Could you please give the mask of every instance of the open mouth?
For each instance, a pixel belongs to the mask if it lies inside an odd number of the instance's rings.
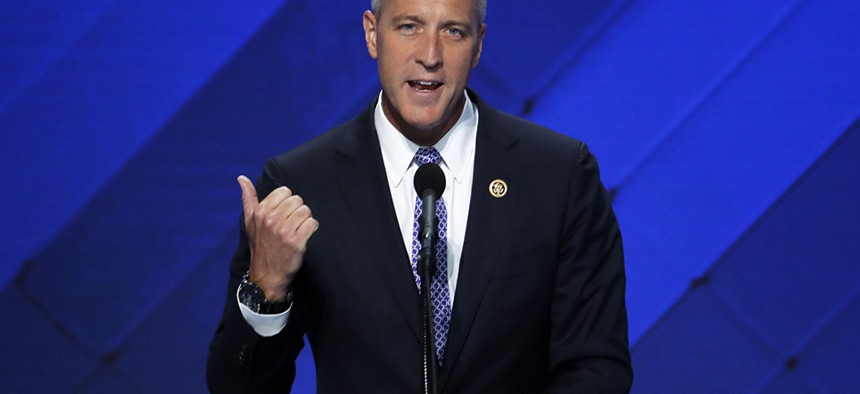
[[[414,89],[421,91],[433,91],[439,88],[443,84],[439,82],[427,81],[408,81],[408,84]]]

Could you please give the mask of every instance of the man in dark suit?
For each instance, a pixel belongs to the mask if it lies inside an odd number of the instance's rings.
[[[295,375],[294,361],[307,334],[314,355],[319,392],[417,392],[422,389],[422,325],[416,273],[415,221],[423,207],[411,185],[417,167],[426,160],[440,164],[448,185],[436,206],[442,247],[436,249],[439,271],[433,279],[432,295],[438,317],[434,349],[439,358],[439,392],[627,392],[632,379],[627,338],[624,267],[620,233],[595,161],[583,143],[494,110],[465,88],[472,68],[478,64],[484,32],[485,0],[380,0],[363,17],[369,55],[377,59],[382,90],[376,104],[362,114],[298,148],[269,160],[255,189],[248,179],[240,176],[244,212],[239,246],[232,261],[227,304],[211,346],[206,379],[213,392],[287,392]]]

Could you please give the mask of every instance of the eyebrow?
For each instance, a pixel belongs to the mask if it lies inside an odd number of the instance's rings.
[[[400,15],[394,16],[392,19],[393,23],[396,23],[404,21],[410,21],[422,24],[426,24],[426,21],[422,18],[416,15],[406,14],[405,13]],[[439,24],[442,26],[453,26],[453,25],[465,27],[470,29],[472,27],[471,23],[467,20],[463,20],[449,19],[451,20],[446,20]]]
[[[423,23],[423,20],[419,17],[415,15],[405,14],[401,14],[396,16],[395,16],[391,19],[392,23],[398,23],[404,21],[411,21],[419,23]]]

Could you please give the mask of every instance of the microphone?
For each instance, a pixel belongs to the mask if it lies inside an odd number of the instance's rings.
[[[433,344],[435,336],[433,325],[433,313],[431,295],[431,282],[436,270],[435,255],[434,251],[438,236],[436,222],[436,202],[445,190],[445,177],[440,167],[433,163],[427,163],[420,166],[414,175],[414,187],[421,199],[423,206],[419,237],[421,248],[418,258],[417,269],[421,279],[422,329],[422,336],[424,384],[424,393],[437,393],[438,366]]]
[[[423,209],[419,239],[424,240],[430,238],[436,238],[435,207],[437,199],[441,196],[445,189],[445,176],[441,169],[437,164],[431,163],[425,163],[419,167],[414,176],[414,186],[423,203]]]
[[[446,186],[444,174],[439,166],[433,163],[425,163],[418,168],[414,177],[414,186],[416,191],[421,197],[426,192],[432,192],[434,195],[439,196],[444,192]]]

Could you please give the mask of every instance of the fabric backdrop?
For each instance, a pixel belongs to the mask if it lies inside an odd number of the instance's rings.
[[[860,385],[857,357],[860,352],[860,203],[860,2],[845,0],[680,1],[584,0],[508,1],[490,1],[484,53],[470,85],[494,106],[585,140],[598,158],[622,228],[627,258],[630,329],[637,393],[700,392],[850,392]],[[296,145],[365,109],[379,91],[375,63],[365,54],[360,15],[370,1],[257,0],[253,1],[1,0],[0,13],[0,283],[0,392],[205,393],[204,373],[208,342],[220,315],[241,206],[236,175],[258,176],[264,159]],[[303,352],[295,392],[314,391],[312,358]]]

